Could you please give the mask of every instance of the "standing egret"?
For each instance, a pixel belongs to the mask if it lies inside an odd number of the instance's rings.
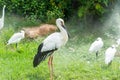
[[[105,64],[110,65],[111,64],[116,52],[116,47],[117,46],[113,45],[107,49],[105,53]]]
[[[25,36],[24,37],[25,33],[22,29],[20,32],[16,33],[14,33],[12,37],[8,40],[7,45],[11,44],[16,43],[16,49],[17,47],[17,43],[21,41],[20,40],[24,38]]]
[[[97,40],[94,41],[91,45],[89,49],[90,52],[95,52],[96,54],[96,58],[98,55],[98,51],[103,47],[103,43],[102,38],[98,37]]]
[[[6,6],[4,5],[3,9],[2,16],[0,19],[0,31],[2,29],[4,25],[4,21],[5,9]]]
[[[52,65],[53,57],[53,52],[60,48],[62,46],[66,44],[68,40],[68,33],[66,27],[65,27],[63,19],[59,18],[57,19],[56,20],[56,24],[60,31],[61,32],[57,32],[53,33],[50,35],[39,45],[37,53],[34,57],[33,64],[34,67],[36,67],[49,56],[49,60],[48,63],[50,74],[50,79],[52,80],[53,78],[53,63]]]

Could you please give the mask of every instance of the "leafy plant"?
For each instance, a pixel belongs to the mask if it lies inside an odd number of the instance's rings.
[[[30,17],[31,20],[35,21],[35,19],[38,19],[42,21],[43,22],[48,22],[55,19],[59,17],[60,17],[64,18],[63,17],[67,19],[74,15],[75,12],[75,15],[78,14],[77,16],[84,21],[86,22],[84,23],[88,22],[86,20],[90,18],[88,17],[92,17],[94,19],[101,19],[102,16],[110,10],[111,10],[111,6],[113,3],[114,5],[117,0],[31,0],[33,1],[27,0],[0,0],[0,6],[2,10],[3,5],[6,5],[6,8],[7,12],[8,12],[20,15],[20,16],[29,17]]]

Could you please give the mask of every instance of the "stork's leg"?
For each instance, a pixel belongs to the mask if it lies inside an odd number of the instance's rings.
[[[51,72],[50,64],[51,62],[50,63],[50,58],[49,56],[48,63],[49,72]]]
[[[52,76],[53,74],[53,65],[52,60],[53,62],[53,56],[51,56],[51,66]]]
[[[52,65],[53,56],[50,56],[49,59],[48,64],[50,75],[50,80],[53,80],[53,63]]]

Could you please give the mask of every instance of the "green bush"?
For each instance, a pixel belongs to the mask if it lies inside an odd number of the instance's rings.
[[[104,15],[109,13],[110,11],[110,9],[111,11],[113,7],[114,9],[114,5],[111,4],[114,4],[118,1],[116,0],[87,0],[89,1],[83,0],[79,0],[79,4],[80,4],[78,11],[78,15],[79,17],[88,18],[88,20],[91,15],[93,19],[102,19],[100,18],[104,16]]]
[[[35,20],[38,19],[42,21],[47,22],[51,21],[59,17],[69,18],[70,17],[74,15],[73,13],[77,14],[77,15],[80,19],[87,20],[86,18],[89,18],[89,16],[92,16],[96,18],[100,19],[104,14],[105,13],[112,7],[109,7],[117,1],[118,0],[0,0],[0,8],[2,8],[4,4],[5,4],[7,8],[6,8],[8,12],[14,13],[19,15],[22,16],[28,17],[32,19],[32,20],[35,19]]]
[[[69,0],[63,1],[65,0],[31,0],[33,1],[27,0],[3,0],[5,1],[0,1],[0,7],[3,7],[4,3],[5,4],[7,8],[6,8],[8,12],[17,14],[22,16],[29,17],[33,19],[33,18],[38,19],[42,21],[50,21],[51,19],[55,19],[59,17],[64,17],[65,15],[64,16],[65,8],[67,11],[67,3],[68,5],[67,1]]]

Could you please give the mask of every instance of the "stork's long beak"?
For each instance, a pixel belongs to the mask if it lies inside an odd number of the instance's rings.
[[[70,38],[70,35],[65,25],[62,25],[64,29],[65,29],[67,33],[69,38]]]

